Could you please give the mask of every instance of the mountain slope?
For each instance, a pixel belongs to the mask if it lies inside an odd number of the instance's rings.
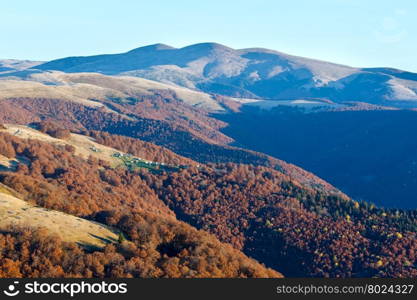
[[[412,251],[417,245],[415,211],[383,210],[368,204],[355,202],[348,198],[325,194],[319,190],[301,185],[290,177],[270,168],[233,163],[203,165],[159,173],[115,167],[102,161],[81,158],[74,149],[57,145],[54,139],[39,140],[41,132],[33,139],[21,138],[2,132],[0,136],[0,153],[19,162],[18,168],[0,172],[0,181],[29,201],[33,201],[40,206],[91,219],[122,231],[129,241],[114,243],[91,255],[100,257],[98,272],[88,263],[95,260],[74,246],[67,246],[57,239],[54,243],[58,258],[76,251],[86,260],[86,266],[80,270],[90,270],[85,277],[129,276],[150,277],[280,277],[280,274],[264,267],[245,256],[242,252],[289,276],[352,277],[408,277],[416,275],[416,257]],[[73,259],[68,259],[56,276],[74,276]],[[11,243],[18,235],[28,238],[28,234],[19,233],[19,229],[6,229]],[[28,268],[16,268],[27,275],[33,266],[23,255],[20,259]],[[110,257],[118,257],[118,268],[111,268]],[[41,252],[44,257],[57,261],[53,255]],[[21,240],[16,242],[17,249],[22,249]],[[0,273],[9,270],[0,264]],[[37,245],[50,242],[44,238]]]
[[[415,194],[417,189],[417,144],[413,136],[417,129],[417,112],[409,110],[354,110],[307,113],[291,108],[275,108],[274,110],[260,111],[247,107],[237,114],[219,115],[219,118],[230,125],[222,131],[234,139],[239,146],[268,154],[299,166],[319,176],[337,187],[356,200],[365,200],[384,207],[415,209],[417,205]]]
[[[350,67],[317,60],[294,56],[267,49],[253,48],[236,50],[216,43],[205,43],[188,46],[179,49],[160,44],[138,48],[122,54],[114,54],[85,57],[70,57],[52,61],[35,67],[40,70],[58,70],[66,72],[96,72],[113,75],[127,75],[136,76],[224,95],[239,97],[272,99],[323,98],[338,102],[345,101],[360,101],[374,103],[383,103],[387,101],[410,101],[415,106],[417,99],[417,90],[416,75],[410,72],[394,71],[382,68],[373,68],[363,69]]]
[[[22,71],[34,67],[43,63],[44,62],[38,61],[23,60],[7,59],[0,59],[0,75]]]
[[[242,165],[228,164],[198,169],[189,169],[157,177],[151,174],[144,176],[149,184],[166,204],[176,213],[177,217],[191,224],[214,234],[221,240],[231,244],[238,249],[290,277],[415,277],[417,273],[417,257],[413,252],[417,246],[416,234],[417,230],[416,211],[408,211],[381,209],[366,202],[358,202],[332,195],[325,195],[317,190],[306,188],[273,170],[267,168]]]
[[[220,242],[212,235],[194,228],[176,219],[174,215],[139,176],[140,172],[110,165],[105,162],[93,158],[83,159],[73,148],[56,144],[54,139],[45,138],[41,141],[42,132],[38,134],[36,139],[25,139],[0,132],[0,155],[19,161],[17,168],[0,170],[0,215],[0,245],[5,245],[0,264],[0,277],[150,277],[154,278],[173,277],[283,277],[280,273],[266,268],[229,245]],[[78,218],[86,218],[114,228],[118,236],[111,235],[107,246],[94,252],[79,247],[74,242],[89,242],[94,239],[107,238],[106,231],[95,234],[90,226],[93,222],[85,221],[88,226],[79,226],[84,224]],[[11,191],[19,194],[24,201],[3,193]],[[36,203],[40,208],[29,204],[25,201]],[[83,240],[91,234],[90,240]],[[48,227],[38,230],[43,225]],[[78,236],[72,237],[78,231]]]
[[[95,73],[75,73],[68,74],[60,72],[44,72],[40,73],[36,72],[29,73],[22,77],[23,80],[11,77],[5,77],[0,80],[0,98],[21,97],[30,97],[57,98],[81,102],[89,102],[91,106],[98,105],[90,100],[100,100],[109,99],[129,102],[129,99],[153,95],[157,91],[161,91],[174,93],[179,100],[189,105],[203,110],[212,111],[222,111],[223,109],[212,96],[204,93],[140,78],[130,77],[117,77],[105,76]]]
[[[1,184],[0,187],[0,231],[7,230],[10,226],[27,227],[35,229],[45,227],[52,234],[56,234],[62,238],[65,242],[74,242],[86,247],[103,247],[108,243],[116,242],[118,238],[118,233],[106,226],[90,221],[57,211],[49,210],[31,205],[27,202],[10,195],[1,192]]]
[[[0,122],[7,123],[29,124],[43,120],[54,121],[62,127],[76,132],[96,130],[138,139],[165,147],[183,156],[202,163],[217,162],[229,162],[265,165],[277,169],[304,184],[325,189],[332,192],[338,192],[335,188],[317,177],[295,166],[263,154],[228,146],[233,140],[220,132],[221,128],[227,125],[210,115],[211,110],[196,105],[186,99],[201,99],[201,103],[213,103],[223,108],[223,104],[216,98],[200,92],[194,97],[195,92],[183,88],[179,89],[137,78],[130,78],[81,73],[68,74],[54,72],[30,76],[25,80],[16,80],[4,79],[0,80],[0,87],[4,87],[0,92]],[[163,86],[164,89],[151,89],[149,85]]]

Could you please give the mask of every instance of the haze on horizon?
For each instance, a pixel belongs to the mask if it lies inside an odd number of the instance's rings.
[[[123,1],[123,5],[116,1],[104,0],[83,1],[79,0],[65,1],[40,0],[35,2],[19,0],[11,2],[0,2],[0,25],[2,29],[3,41],[0,51],[0,58],[28,59],[45,61],[68,56],[84,56],[97,54],[125,52],[138,47],[161,42],[177,48],[203,42],[217,42],[236,49],[258,47],[268,48],[291,54],[359,67],[390,67],[417,72],[417,61],[414,56],[417,51],[417,3],[411,0],[395,1],[323,0],[310,1],[302,0],[289,2],[267,0],[251,1],[222,1],[198,2],[187,0],[180,0],[173,2],[157,0],[144,2],[129,0]]]

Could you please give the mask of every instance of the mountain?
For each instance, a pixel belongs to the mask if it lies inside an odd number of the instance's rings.
[[[6,125],[0,131],[0,243],[6,245],[7,251],[3,251],[0,263],[0,277],[99,277],[144,277],[148,278],[177,277],[283,277],[279,273],[264,266],[208,233],[194,228],[178,220],[173,213],[158,197],[140,176],[139,169],[127,168],[126,159],[140,159],[96,143],[85,136],[68,134],[54,137],[45,132],[22,126]],[[142,161],[141,166],[161,177],[162,165],[147,164]],[[57,136],[49,123],[39,124],[40,129]],[[148,155],[152,155],[152,149],[143,149]],[[178,172],[172,168],[169,172]]]
[[[335,102],[354,101],[401,106],[417,106],[417,74],[386,68],[355,68],[323,61],[294,56],[268,49],[254,48],[236,50],[216,43],[201,43],[177,49],[163,44],[159,44],[138,48],[122,54],[112,54],[82,57],[70,57],[51,61],[37,66],[38,70],[57,70],[67,72],[95,72],[111,75],[130,75],[187,87],[207,92],[236,97],[279,100],[306,98],[318,98],[330,100]]]
[[[415,146],[412,139],[407,138],[415,127],[416,112],[391,107],[360,102],[336,103],[322,99],[272,100],[237,98],[217,95],[174,85],[126,75],[105,75],[97,73],[65,73],[61,71],[45,71],[29,69],[21,71],[20,76],[5,76],[0,79],[0,120],[7,123],[29,124],[43,120],[52,120],[64,127],[73,130],[90,130],[103,131],[157,144],[201,163],[217,162],[230,162],[260,165],[274,168],[290,176],[301,183],[331,191],[340,190],[357,200],[371,201],[381,206],[412,209],[416,207],[413,195],[417,187],[415,163]],[[379,73],[391,73],[410,78],[410,73],[392,69],[378,69]],[[168,47],[158,47],[170,51]]]
[[[360,69],[292,56],[266,49],[235,50],[215,43],[205,43],[178,49],[160,44],[139,48],[123,54],[63,59],[39,65],[22,64],[0,75],[0,244],[10,245],[0,261],[0,277],[282,277],[417,277],[417,213],[415,209],[416,171],[416,142],[411,138],[416,129],[417,111],[398,107],[405,106],[405,99],[397,96],[410,94],[415,80],[413,73],[387,68]],[[350,94],[361,97],[346,101]]]
[[[5,59],[1,60],[0,58],[0,75],[2,75],[20,71],[32,68],[43,63],[43,62],[39,61],[21,60],[9,59]]]
[[[176,156],[171,152],[153,145],[144,150],[145,142],[98,132],[90,132],[88,136],[71,133],[50,122],[40,122],[29,127],[8,124],[0,126],[0,209],[0,242],[8,244],[0,265],[0,277],[42,276],[51,277],[204,277],[282,277],[278,270],[291,277],[415,277],[417,273],[415,254],[408,250],[417,248],[415,211],[385,210],[338,195],[325,193],[319,189],[301,184],[287,175],[268,167],[234,163],[198,164],[183,158],[184,165],[146,164],[140,157],[106,146],[112,144],[132,148],[150,158],[155,150],[164,152],[170,157]],[[50,267],[43,269],[38,257]],[[43,217],[49,226],[41,229]]]
[[[28,70],[21,77],[7,76],[0,79],[0,120],[7,123],[29,124],[43,120],[51,120],[66,128],[76,131],[97,130],[154,143],[200,163],[232,162],[268,166],[280,171],[305,185],[334,192],[340,190],[357,200],[371,201],[381,206],[414,209],[416,205],[413,196],[417,188],[415,162],[415,146],[412,139],[407,138],[415,128],[417,112],[361,102],[351,103],[334,103],[320,99],[308,100],[271,100],[235,98],[210,94],[186,88],[130,76],[112,76],[95,73],[66,73],[59,71]],[[379,71],[394,72],[390,69]]]
[[[0,80],[0,122],[22,124],[26,125],[44,120],[54,121],[62,127],[76,131],[102,131],[151,142],[201,163],[211,163],[230,162],[263,165],[279,170],[304,184],[329,191],[340,193],[338,190],[313,174],[298,167],[264,154],[236,147],[229,146],[234,140],[220,132],[227,124],[211,116],[212,112],[226,112],[226,108],[217,98],[202,92],[198,92],[184,88],[175,87],[135,77],[106,76],[94,73],[78,73],[44,72],[40,74],[32,74],[23,80],[4,78]]]

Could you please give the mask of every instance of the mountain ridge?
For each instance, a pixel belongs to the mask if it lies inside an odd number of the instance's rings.
[[[417,74],[410,72],[383,67],[379,68],[358,68],[317,59],[312,59],[263,48],[234,49],[217,43],[201,43],[177,48],[164,44],[155,44],[137,48],[120,54],[109,54],[90,56],[69,57],[55,60],[36,66],[41,71],[54,70],[72,73],[77,72],[96,72],[108,75],[123,75],[134,76],[211,93],[234,97],[279,100],[288,100],[300,98],[322,98],[336,102],[355,101],[367,102],[373,104],[391,104],[392,106],[417,105]]]

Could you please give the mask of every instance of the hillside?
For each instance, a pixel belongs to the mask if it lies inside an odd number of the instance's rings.
[[[118,232],[110,229],[109,227],[90,221],[59,212],[38,207],[31,205],[27,202],[2,192],[2,187],[0,184],[0,231],[5,231],[12,227],[33,228],[31,229],[46,228],[52,234],[59,236],[63,241],[68,242],[77,243],[83,247],[92,248],[103,248],[106,244],[118,241]]]
[[[163,176],[145,175],[146,180],[165,203],[176,213],[177,217],[191,224],[214,234],[222,241],[230,243],[248,255],[264,263],[269,267],[280,270],[287,277],[413,277],[417,275],[415,251],[417,226],[416,211],[407,211],[380,209],[366,202],[358,202],[335,195],[329,195],[298,185],[290,179],[268,168],[243,165],[226,164],[222,165],[209,166],[199,170],[191,169]]]
[[[57,95],[49,95],[53,98],[40,98],[29,90],[27,97],[12,97],[13,94],[20,95],[22,88],[14,88],[10,95],[1,99],[0,122],[26,125],[43,120],[47,120],[55,122],[64,128],[80,133],[93,130],[138,139],[164,147],[180,155],[201,163],[215,163],[228,162],[256,164],[272,167],[284,173],[305,184],[336,193],[336,189],[318,177],[295,166],[264,154],[229,146],[234,141],[219,130],[227,124],[215,118],[206,111],[192,106],[179,99],[175,93],[156,91],[149,95],[118,99],[108,98],[98,99],[83,98],[81,102],[72,97],[62,98]],[[40,84],[48,92],[56,87],[30,81],[23,81],[24,84]],[[117,83],[123,86],[123,81],[113,77],[108,80],[110,86]],[[99,81],[105,76],[99,75],[91,75]],[[0,84],[7,86],[9,80],[0,80]],[[74,74],[75,78],[82,75]]]
[[[44,62],[38,61],[23,60],[9,59],[0,59],[0,76],[2,76],[12,74],[21,71],[32,68],[43,63]]]
[[[161,44],[147,46],[135,49],[125,53],[79,57],[69,57],[47,62],[35,67],[40,70],[55,70],[72,73],[79,72],[98,72],[110,75],[124,75],[135,76],[223,95],[244,98],[257,98],[279,100],[314,98],[328,99],[335,102],[352,101],[359,101],[377,104],[388,104],[398,106],[416,106],[417,96],[417,84],[415,74],[403,71],[391,71],[387,68],[355,68],[317,60],[294,56],[267,49],[253,48],[236,50],[216,43],[204,43],[187,46],[179,49]]]
[[[61,145],[53,139],[23,128],[27,135],[32,132],[33,139],[13,136],[3,130],[0,134],[0,155],[19,162],[16,168],[0,172],[0,182],[26,199],[42,207],[90,219],[122,231],[128,240],[124,243],[106,246],[104,254],[94,253],[90,255],[103,256],[102,264],[106,265],[110,256],[118,255],[121,261],[118,270],[110,268],[120,276],[162,277],[272,277],[281,275],[244,256],[250,256],[287,276],[352,277],[405,277],[416,276],[416,257],[413,251],[416,247],[416,212],[380,209],[365,202],[359,203],[344,196],[332,195],[301,184],[280,172],[266,167],[230,163],[202,165],[156,172],[145,168],[133,169],[113,166],[106,161],[80,157],[74,147]],[[65,267],[60,276],[73,276],[70,265]],[[89,276],[109,276],[110,272],[96,274],[94,270]],[[20,229],[13,229],[8,234],[15,238]],[[57,241],[57,248],[66,243]],[[195,265],[193,259],[198,259],[200,263]],[[91,270],[87,264],[85,270]]]
[[[4,132],[0,134],[0,153],[5,157],[22,161],[14,170],[4,170],[0,172],[0,181],[2,185],[2,217],[0,223],[0,245],[5,245],[0,264],[0,277],[144,277],[149,278],[172,277],[282,277],[280,273],[267,268],[228,245],[220,242],[214,237],[177,220],[174,215],[137,174],[125,168],[116,168],[103,161],[91,158],[85,159],[76,154],[73,147],[58,145],[51,140],[27,139],[19,138]],[[92,243],[95,238],[99,239],[103,237],[110,242],[102,249],[93,250],[84,248],[76,244],[84,242]],[[121,233],[108,239],[106,231],[100,231],[99,226],[110,226]],[[25,201],[3,194],[11,191],[21,196]],[[102,224],[92,228],[92,221]],[[79,221],[87,217],[90,221]],[[40,258],[44,263],[36,263]],[[89,240],[84,239],[92,233]]]
[[[51,72],[37,72],[33,69],[33,73],[29,73],[23,76],[24,82],[13,76],[5,76],[0,80],[1,90],[0,97],[4,98],[11,97],[27,97],[29,90],[33,97],[56,98],[76,99],[79,101],[87,101],[91,99],[99,100],[110,99],[122,101],[129,101],[129,98],[137,98],[151,95],[158,90],[175,93],[178,99],[189,105],[211,111],[221,111],[222,107],[209,95],[204,93],[176,86],[169,85],[141,78],[124,76],[115,77],[102,75],[97,73],[73,73]]]
[[[124,137],[122,142],[106,141],[112,147],[137,139],[162,146],[197,163],[243,163],[267,166],[278,170],[303,184],[336,193],[338,188],[355,199],[370,201],[389,207],[415,208],[411,195],[414,193],[415,182],[413,172],[412,141],[406,138],[408,128],[414,127],[412,118],[395,118],[396,115],[410,114],[390,107],[365,103],[333,103],[322,99],[282,101],[255,99],[240,99],[208,94],[162,84],[140,78],[112,76],[88,73],[65,73],[53,71],[28,75],[25,80],[4,78],[0,82],[0,121],[6,123],[18,123],[26,125],[43,120],[50,120],[72,131],[89,135],[91,131],[100,131]],[[378,143],[374,146],[364,142],[370,129]],[[139,152],[135,155],[153,161],[158,152],[155,148],[153,157],[145,157]],[[391,142],[385,139],[382,132],[398,132],[390,137]],[[383,116],[391,116],[403,125],[398,126]],[[348,135],[350,152],[343,151],[347,145],[343,138]],[[409,163],[398,163],[404,153]],[[372,124],[366,126],[364,116],[369,116]],[[329,135],[320,136],[315,133],[330,131]],[[311,149],[315,155],[306,155],[305,149]],[[205,104],[195,105],[201,96]],[[213,104],[217,105],[221,110],[207,108]],[[133,147],[118,149],[130,153]],[[398,149],[390,155],[386,154],[388,149]],[[397,174],[403,174],[404,180],[398,180]],[[304,137],[304,131],[310,131],[309,137]],[[174,164],[180,165],[179,160],[175,159]],[[341,115],[347,118],[338,119]],[[380,165],[378,170],[373,166]]]
[[[235,140],[235,144],[245,148],[266,153],[297,165],[321,177],[343,191],[355,200],[372,202],[380,206],[407,209],[415,209],[417,204],[415,194],[417,187],[416,151],[417,145],[414,139],[410,138],[417,129],[417,115],[415,111],[405,110],[354,110],[307,113],[293,109],[276,108],[268,111],[258,111],[254,109],[246,109],[238,114],[219,115],[219,118],[230,125],[222,131]]]
[[[116,137],[104,133],[92,132],[90,134],[98,139],[79,134],[69,133],[61,138],[56,133],[58,127],[54,123],[42,122],[33,124],[33,128],[22,125],[7,124],[5,130],[0,130],[0,132],[6,132],[16,137],[23,139],[29,139],[42,141],[57,146],[71,147],[76,155],[86,159],[90,157],[108,162],[112,167],[124,166],[123,162],[120,157],[129,155],[132,160],[136,159],[140,159],[147,162],[163,163],[169,165],[194,165],[198,163],[180,156],[167,149],[148,143],[137,140],[131,141],[132,147],[125,140],[118,142]],[[113,148],[105,146],[104,144],[113,145]],[[128,151],[123,151],[124,148]]]

